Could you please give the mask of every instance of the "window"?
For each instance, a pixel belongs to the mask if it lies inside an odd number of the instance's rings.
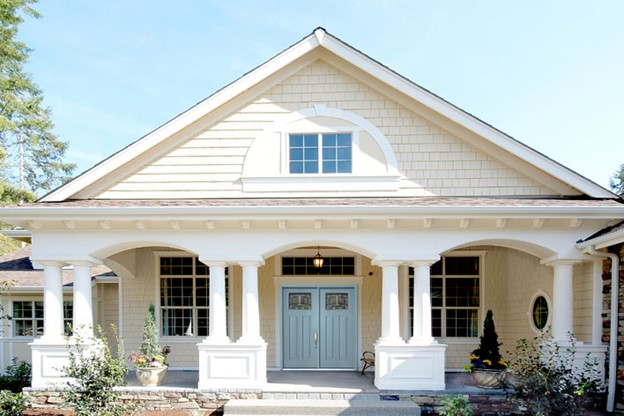
[[[335,275],[350,276],[355,274],[355,257],[324,257],[323,267],[319,268],[315,268],[313,263],[314,257],[282,257],[282,275]]]
[[[534,327],[539,332],[543,331],[547,325],[549,317],[549,307],[547,299],[543,295],[539,295],[534,298],[531,308],[531,321]]]
[[[350,133],[327,133],[319,134],[316,133],[312,134],[289,134],[289,170],[291,174],[317,174],[320,172],[324,174],[347,173],[352,173],[352,138]]]
[[[197,257],[160,257],[160,294],[161,332],[162,336],[207,336],[209,332],[209,293],[210,288],[209,267],[198,261]],[[226,306],[229,304],[227,270],[226,268]]]
[[[14,301],[12,305],[13,309],[11,318],[13,323],[13,335],[17,337],[27,337],[42,336],[44,327],[44,312],[43,301]],[[65,334],[71,335],[71,326],[73,315],[73,310],[72,303],[68,301],[63,301],[64,328]]]
[[[431,266],[431,278],[430,282],[432,309],[432,336],[437,337],[478,337],[479,319],[478,314],[480,303],[480,256],[449,256],[443,258]],[[410,268],[409,287],[410,328],[413,328],[413,289],[414,285],[413,268]]]

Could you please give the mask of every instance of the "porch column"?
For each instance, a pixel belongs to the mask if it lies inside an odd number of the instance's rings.
[[[44,274],[44,336],[41,338],[48,342],[53,341],[63,341],[64,332],[63,323],[63,304],[62,281],[62,266],[65,264],[61,262],[43,262]]]
[[[243,281],[242,294],[242,335],[239,341],[255,343],[263,341],[260,335],[259,303],[258,298],[258,269],[261,264],[260,262],[244,262],[240,263],[243,273],[242,277]]]
[[[74,270],[73,311],[73,330],[74,334],[84,338],[85,341],[93,336],[93,319],[92,296],[91,264],[87,262],[73,262]]]
[[[552,335],[553,339],[560,341],[568,341],[573,332],[573,267],[574,261],[557,261],[548,265],[554,268],[553,297],[553,306]]]
[[[210,282],[210,287],[209,300],[210,304],[209,319],[209,335],[207,339],[209,342],[220,343],[229,343],[230,341],[227,335],[226,310],[225,271],[226,263],[222,262],[205,263],[209,266]]]
[[[383,262],[378,264],[382,269],[382,328],[381,337],[377,342],[383,344],[402,344],[404,343],[400,335],[400,318],[399,295],[398,267],[401,262]]]
[[[410,344],[430,344],[435,342],[432,333],[432,318],[430,280],[430,267],[433,261],[416,261],[411,264],[414,269],[413,306],[413,334],[410,340]]]

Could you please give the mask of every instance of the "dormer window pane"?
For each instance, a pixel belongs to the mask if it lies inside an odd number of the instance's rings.
[[[324,174],[343,173],[352,173],[352,135],[349,133],[328,133],[324,134],[289,134],[289,172],[292,174],[315,174],[321,172]]]

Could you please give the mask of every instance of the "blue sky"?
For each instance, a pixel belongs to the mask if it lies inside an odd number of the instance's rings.
[[[265,0],[229,1],[189,0],[44,0],[35,7],[44,15],[40,20],[26,19],[18,37],[34,49],[27,67],[35,82],[43,89],[47,105],[51,107],[57,136],[70,144],[67,159],[78,164],[77,174],[141,137],[322,26],[332,34],[413,81],[517,139],[605,187],[611,175],[624,161],[624,23],[624,1],[610,0],[588,2],[571,0],[469,1],[318,0],[311,2]]]

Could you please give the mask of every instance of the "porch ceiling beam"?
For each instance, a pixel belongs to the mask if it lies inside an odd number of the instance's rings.
[[[462,218],[461,220],[460,218],[459,226],[460,228],[465,229],[469,227],[470,223],[470,219],[466,218]]]
[[[356,229],[359,228],[359,220],[351,220],[350,224],[350,228],[352,229]]]
[[[33,229],[41,229],[43,224],[42,223],[41,221],[35,220],[36,221],[31,221],[27,224]]]
[[[496,220],[496,228],[500,228],[498,229],[504,228],[507,224],[507,219],[505,218],[500,218]]]
[[[282,220],[278,222],[278,228],[283,230],[287,228],[287,224],[285,220]]]
[[[584,220],[576,218],[570,220],[570,227],[573,228],[577,228],[581,226],[583,221]]]
[[[386,224],[387,228],[395,228],[395,219],[389,218],[391,219],[387,219]]]
[[[317,229],[321,229],[322,227],[322,221],[320,220],[315,220],[314,223],[314,228]]]
[[[433,223],[433,219],[431,218],[427,218],[423,219],[423,228],[428,229],[432,227]]]
[[[111,221],[105,220],[107,221],[100,221],[99,224],[102,229],[109,230],[112,228],[112,224]]]
[[[251,228],[251,224],[250,221],[243,221],[242,224],[242,228],[246,230],[248,230]]]
[[[532,228],[542,228],[545,222],[545,219],[541,218],[537,219],[533,219],[532,224]]]
[[[211,220],[210,220],[206,222],[206,227],[210,230],[214,230],[215,228],[215,222]]]
[[[176,230],[180,230],[180,222],[178,221],[171,221],[171,223],[170,224],[172,229]]]
[[[145,221],[140,221],[142,220],[135,222],[135,226],[140,230],[145,230],[146,228],[146,226]]]

